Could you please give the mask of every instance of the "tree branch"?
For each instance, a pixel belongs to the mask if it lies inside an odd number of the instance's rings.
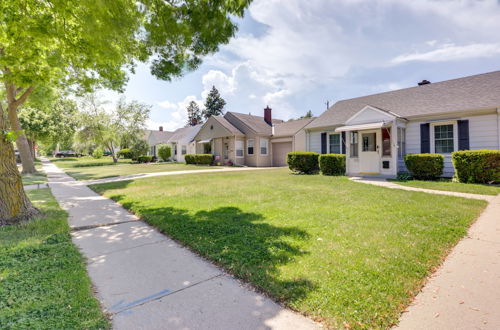
[[[35,86],[31,85],[33,86],[28,87],[20,97],[15,101],[16,103],[16,107],[17,107],[23,104],[29,96],[33,91],[35,87]]]

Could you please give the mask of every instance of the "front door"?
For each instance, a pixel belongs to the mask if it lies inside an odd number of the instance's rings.
[[[379,132],[376,130],[372,131],[364,131],[360,132],[361,136],[360,143],[361,141],[360,164],[360,170],[361,174],[379,174],[380,170],[380,160],[378,140],[379,140]]]

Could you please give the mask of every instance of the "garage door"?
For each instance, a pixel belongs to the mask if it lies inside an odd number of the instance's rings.
[[[292,142],[282,142],[278,143],[273,143],[272,145],[273,161],[273,166],[287,166],[287,153],[291,152],[292,150]]]

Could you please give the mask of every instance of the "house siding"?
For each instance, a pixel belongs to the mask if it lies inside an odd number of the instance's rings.
[[[308,151],[314,152],[321,153],[321,131],[312,131],[314,132],[309,132],[309,142]]]
[[[460,120],[469,120],[469,142],[471,150],[486,149],[500,149],[499,142],[499,136],[498,119],[497,114],[487,114],[489,115],[467,116],[453,119],[453,121]],[[420,153],[420,124],[429,122],[429,120],[425,121],[412,121],[406,124],[406,150],[407,154]],[[454,174],[454,170],[451,155],[445,155],[443,176],[448,177],[452,177]],[[401,160],[398,165],[400,171],[406,171],[407,169],[404,165],[404,161]]]

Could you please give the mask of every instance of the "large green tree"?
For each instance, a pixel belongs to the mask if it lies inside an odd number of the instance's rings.
[[[203,118],[201,110],[198,105],[196,101],[191,101],[186,109],[188,117],[186,126],[194,126],[203,122]]]
[[[150,107],[144,104],[134,101],[127,103],[124,98],[120,98],[114,109],[105,109],[106,102],[102,102],[95,94],[89,94],[84,99],[81,106],[80,121],[80,128],[77,134],[77,140],[81,142],[84,141],[92,142],[93,145],[102,147],[109,152],[115,163],[117,162],[116,150],[119,146],[132,144],[143,137],[146,126],[146,121],[149,117]]]
[[[225,114],[224,113],[224,108],[226,104],[225,100],[222,98],[219,92],[216,88],[217,87],[213,86],[206,99],[205,104],[205,109],[203,112],[205,119],[207,119],[212,116],[216,116]]]
[[[34,91],[41,86],[61,86],[87,92],[101,87],[121,90],[127,79],[127,69],[133,70],[135,61],[145,61],[151,58],[151,73],[160,79],[169,80],[197,67],[205,55],[217,51],[220,44],[228,42],[237,29],[232,17],[241,16],[251,0],[83,0],[77,1],[55,0],[10,0],[0,2],[0,82],[4,87],[5,97],[0,103],[0,132],[0,223],[15,223],[29,219],[37,212],[25,195],[17,169],[10,137],[15,137],[23,163],[23,169],[27,172],[35,171],[26,137],[22,131],[18,116],[18,108],[23,105]]]

